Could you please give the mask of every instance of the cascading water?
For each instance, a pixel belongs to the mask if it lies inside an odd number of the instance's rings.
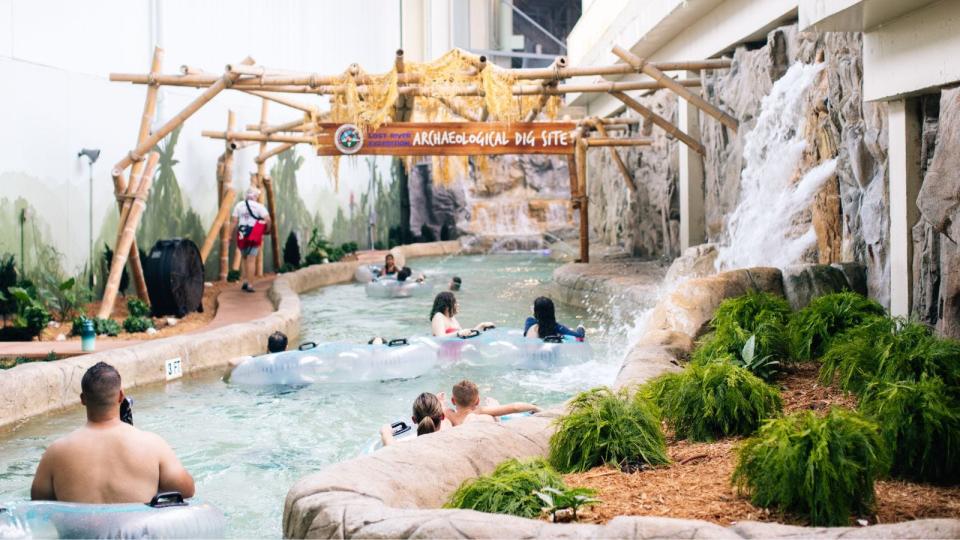
[[[823,184],[835,171],[836,159],[826,161],[807,171],[799,181],[795,180],[806,146],[804,138],[806,93],[819,77],[825,65],[796,63],[773,85],[769,95],[763,98],[756,125],[752,131],[745,135],[744,158],[746,165],[741,175],[741,191],[739,203],[727,221],[723,238],[718,249],[717,270],[756,266],[772,266],[783,267],[800,261],[806,252],[816,245],[816,236],[812,225],[801,216],[810,207],[814,197]]]

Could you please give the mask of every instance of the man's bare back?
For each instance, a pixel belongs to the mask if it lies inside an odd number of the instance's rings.
[[[90,423],[53,443],[42,457],[32,488],[32,498],[89,503],[148,502],[159,491],[180,491],[185,498],[194,495],[193,482],[165,440],[152,433],[143,431],[117,420],[104,423]]]
[[[87,409],[87,421],[84,426],[50,445],[40,460],[31,488],[31,498],[35,500],[50,500],[85,503],[148,503],[158,492],[178,491],[186,498],[194,496],[195,488],[193,478],[184,468],[168,444],[158,435],[138,429],[120,420],[120,405],[124,400],[119,373],[111,366],[100,361],[86,371],[81,382],[81,401]]]

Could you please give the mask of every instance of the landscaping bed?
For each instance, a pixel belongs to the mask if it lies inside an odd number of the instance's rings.
[[[730,480],[736,464],[734,449],[743,438],[729,437],[713,442],[694,442],[676,439],[665,427],[670,465],[628,473],[615,468],[597,467],[585,472],[565,475],[563,480],[570,486],[592,488],[601,503],[580,511],[580,522],[605,523],[618,516],[641,515],[705,520],[724,526],[743,521],[771,521],[799,525],[809,525],[803,517],[754,506],[747,497],[739,494]],[[926,518],[960,518],[960,486],[940,486],[885,479],[876,481],[875,514],[861,517],[871,524],[897,522]],[[823,411],[831,406],[856,407],[856,398],[832,385],[823,385],[818,380],[819,366],[810,362],[790,367],[779,381],[784,413],[806,410]]]

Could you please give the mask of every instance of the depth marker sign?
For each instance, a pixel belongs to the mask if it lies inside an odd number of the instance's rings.
[[[364,155],[421,156],[464,156],[518,154],[539,154],[572,155],[575,147],[574,132],[576,124],[572,122],[517,122],[513,123],[493,122],[445,122],[441,123],[388,123],[366,133],[351,124],[321,123],[319,127],[317,156],[334,156],[351,154]]]

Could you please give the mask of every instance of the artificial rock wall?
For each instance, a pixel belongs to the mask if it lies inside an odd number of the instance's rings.
[[[701,140],[707,149],[704,159],[706,232],[708,241],[722,241],[726,220],[740,199],[744,136],[754,127],[763,99],[794,62],[826,62],[820,81],[809,91],[805,107],[804,139],[808,143],[795,178],[825,160],[837,158],[836,172],[812,201],[809,214],[802,217],[798,227],[812,223],[817,233],[817,250],[804,256],[804,262],[860,262],[867,267],[870,294],[887,305],[889,280],[888,245],[885,106],[862,102],[861,38],[859,34],[798,32],[795,25],[772,30],[763,46],[739,47],[734,53],[731,69],[703,73],[703,95],[740,121],[740,129],[736,135],[705,114],[700,115]],[[678,251],[677,232],[679,221],[677,146],[657,127],[642,125],[631,129],[656,138],[652,147],[619,150],[639,187],[633,194],[626,190],[621,176],[607,152],[591,151],[589,159],[592,240],[621,246],[636,256],[675,256]],[[676,97],[665,90],[638,99],[650,108],[676,123]]]

